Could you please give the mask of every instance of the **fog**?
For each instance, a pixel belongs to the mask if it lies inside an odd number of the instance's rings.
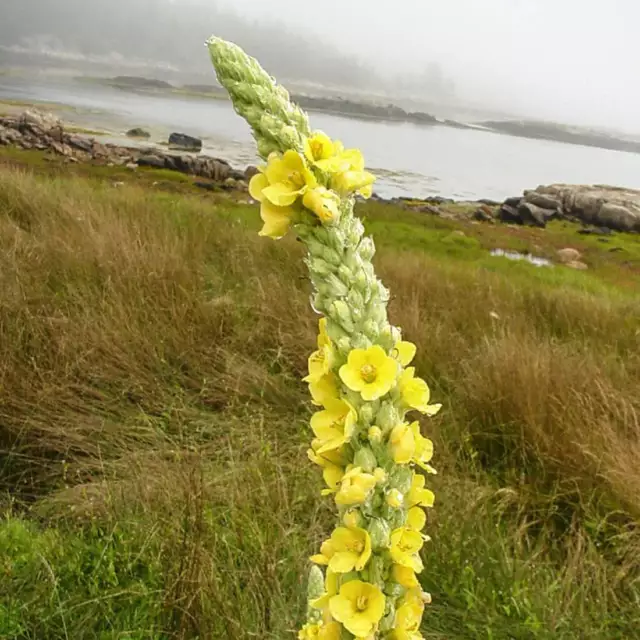
[[[187,82],[213,82],[213,77],[202,42],[212,33],[236,41],[257,57],[270,72],[300,88],[384,95],[397,102],[417,101],[454,108],[483,108],[516,115],[640,132],[640,84],[637,80],[640,44],[635,32],[640,21],[640,5],[632,0],[324,0],[112,0],[0,0],[0,43],[7,52],[41,51],[58,60],[91,60],[96,66],[146,69],[149,76],[179,78]]]

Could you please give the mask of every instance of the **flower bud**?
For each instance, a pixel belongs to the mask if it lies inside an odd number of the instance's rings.
[[[368,447],[364,446],[355,453],[354,460],[354,465],[362,468],[365,472],[369,473],[376,469],[377,463],[376,457],[372,450]]]
[[[377,444],[381,442],[382,438],[382,432],[380,428],[376,426],[372,426],[368,431],[368,437],[371,442]]]
[[[362,522],[362,518],[359,512],[354,509],[350,509],[344,514],[343,519],[343,524],[348,528],[354,529],[360,527]]]
[[[372,239],[368,237],[363,237],[358,246],[358,251],[362,259],[366,261],[371,261],[375,254],[375,247],[374,243]]]
[[[397,410],[392,403],[387,401],[388,402],[383,402],[377,416],[377,423],[383,431],[388,432],[399,422],[399,416]]]
[[[369,523],[368,530],[371,540],[372,548],[376,550],[388,548],[390,544],[391,529],[384,519],[375,518]]]
[[[373,474],[376,479],[378,484],[382,484],[386,482],[388,478],[388,475],[384,469],[380,467],[377,467],[373,472]]]
[[[393,508],[398,509],[402,507],[404,502],[404,497],[402,493],[396,489],[391,489],[386,496],[386,504]]]
[[[355,329],[348,305],[342,300],[335,300],[331,305],[329,309],[329,316],[336,322],[348,333],[352,333]]]
[[[413,472],[409,466],[396,466],[391,475],[389,484],[391,488],[396,489],[403,494],[406,494],[411,488]]]
[[[316,565],[312,565],[309,572],[307,594],[309,600],[313,600],[322,596],[325,588],[323,571]]]

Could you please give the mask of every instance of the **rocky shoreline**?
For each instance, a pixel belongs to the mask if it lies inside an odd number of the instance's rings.
[[[249,179],[257,172],[254,166],[243,171],[232,167],[226,160],[198,154],[198,140],[176,133],[169,139],[178,145],[166,152],[154,146],[132,146],[100,142],[94,138],[68,131],[60,120],[51,114],[29,110],[17,115],[0,117],[0,146],[8,145],[27,150],[51,151],[69,163],[88,162],[111,166],[125,166],[133,171],[138,167],[150,167],[178,172],[204,179],[196,182],[197,186],[207,189],[246,191]],[[557,219],[567,220],[584,225],[583,233],[609,234],[613,231],[640,233],[640,191],[603,185],[576,185],[554,184],[527,191],[521,196],[509,198],[502,203],[485,200],[467,204],[477,207],[472,215],[477,222],[515,224],[544,228],[549,221]],[[417,211],[444,217],[450,215],[442,205],[454,204],[453,200],[437,197],[426,199],[398,198],[388,200],[376,199]]]

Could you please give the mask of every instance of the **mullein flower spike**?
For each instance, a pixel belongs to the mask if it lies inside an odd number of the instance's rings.
[[[325,486],[322,494],[333,498],[338,514],[336,528],[312,558],[307,621],[298,634],[300,640],[345,640],[419,640],[422,614],[431,597],[422,591],[417,576],[423,568],[420,552],[428,537],[423,532],[426,522],[425,510],[434,506],[434,494],[425,487],[425,476],[415,468],[435,474],[429,463],[433,454],[433,443],[421,434],[419,423],[406,418],[411,410],[433,417],[441,406],[430,404],[429,388],[410,365],[417,348],[402,339],[400,329],[390,325],[387,314],[388,291],[376,277],[372,264],[375,248],[354,211],[355,197],[370,197],[375,176],[365,170],[364,158],[358,149],[348,149],[324,133],[311,130],[306,114],[290,101],[288,93],[239,47],[214,37],[207,44],[220,83],[229,93],[235,109],[250,124],[264,164],[250,182],[250,193],[260,204],[262,235],[280,239],[293,227],[308,249],[307,263],[313,288],[312,306],[320,315],[317,350],[310,356],[307,382],[316,412],[311,419],[312,442],[308,451],[309,459],[321,468]]]

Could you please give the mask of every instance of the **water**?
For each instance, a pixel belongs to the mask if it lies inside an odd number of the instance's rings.
[[[511,260],[517,261],[521,261],[523,260],[537,267],[544,267],[553,266],[553,264],[550,260],[530,254],[523,254],[518,252],[499,249],[495,249],[491,251],[491,256],[505,257]]]
[[[436,195],[458,199],[503,199],[539,185],[557,182],[588,184],[608,184],[640,188],[640,154],[635,154],[539,140],[530,140],[478,130],[466,130],[440,126],[420,127],[412,124],[362,121],[317,113],[311,113],[312,126],[343,140],[346,145],[362,148],[369,167],[379,176],[375,191],[383,197],[407,196],[424,197]],[[166,94],[137,93],[104,86],[69,81],[59,82],[0,77],[0,98],[57,103],[73,107],[74,111],[61,116],[88,127],[101,127],[119,134],[134,126],[143,126],[150,130],[154,141],[166,140],[170,131],[178,131],[201,137],[204,142],[204,153],[223,157],[239,167],[257,163],[252,137],[246,123],[234,113],[229,102]]]

